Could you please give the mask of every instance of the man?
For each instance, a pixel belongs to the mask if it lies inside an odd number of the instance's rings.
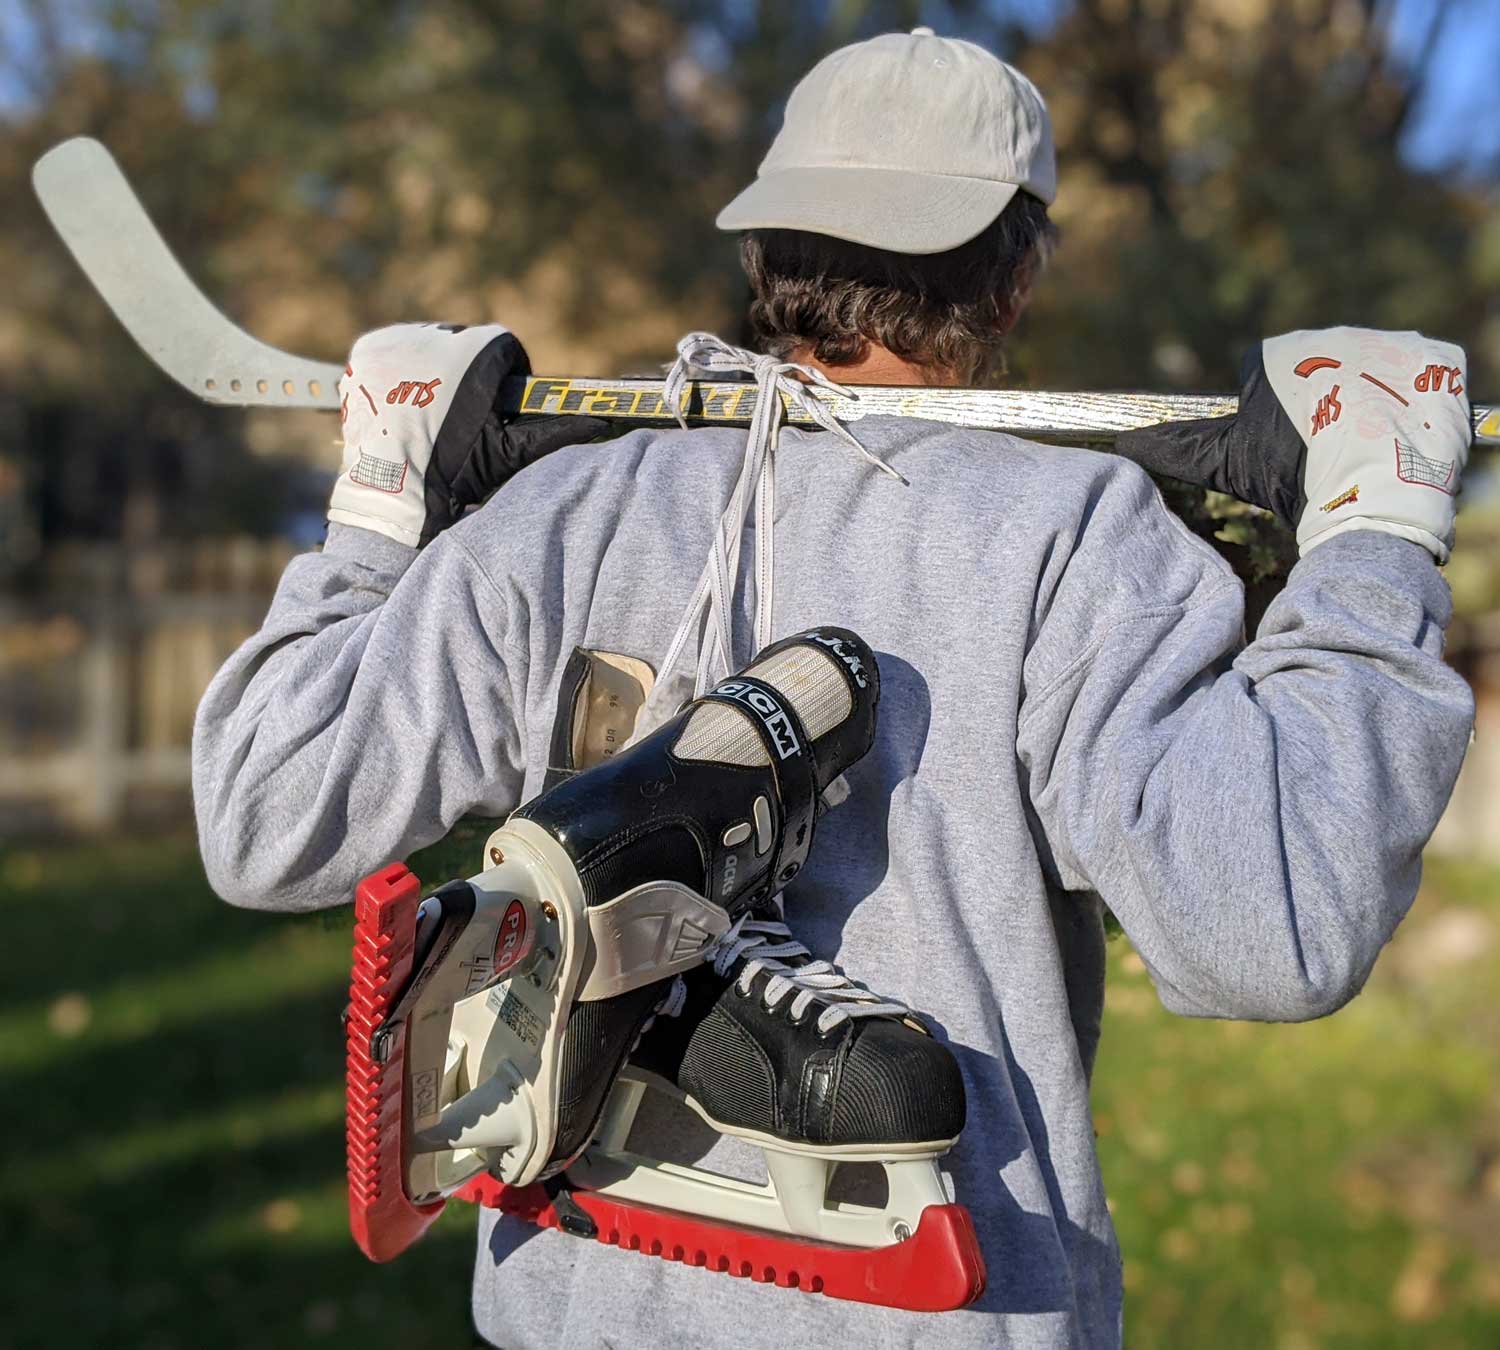
[[[860,446],[906,481],[876,471],[829,431],[781,433],[773,504],[743,536],[760,554],[754,583],[692,591],[708,554],[736,571],[738,516],[725,549],[714,532],[737,481],[754,482],[740,431],[647,432],[549,454],[468,515],[464,510],[570,432],[506,427],[491,410],[497,380],[525,359],[504,329],[401,328],[361,339],[346,381],[346,453],[326,549],[291,563],[262,631],[231,659],[203,700],[195,744],[195,784],[204,856],[213,885],[233,903],[294,910],[342,902],[360,874],[442,836],[466,812],[500,815],[541,788],[563,669],[576,647],[662,664],[673,631],[700,639],[700,678],[750,657],[749,610],[770,598],[769,525],[776,541],[771,632],[844,623],[878,652],[883,701],[876,743],[789,895],[788,916],[812,949],[931,1014],[962,1063],[970,1108],[951,1174],[978,1227],[990,1284],[971,1310],[925,1317],[801,1296],[481,1216],[473,1311],[480,1331],[498,1346],[802,1345],[1116,1346],[1121,1338],[1121,1269],[1094,1149],[1088,1092],[1103,1003],[1103,903],[1119,917],[1169,1007],[1186,1015],[1291,1020],[1327,1015],[1355,994],[1416,893],[1421,850],[1448,799],[1473,723],[1470,691],[1441,661],[1454,497],[1469,440],[1460,351],[1410,334],[1301,333],[1262,344],[1236,420],[1194,429],[1184,445],[1229,483],[1252,483],[1296,525],[1304,556],[1247,647],[1241,586],[1215,553],[1168,513],[1145,473],[1123,459],[894,417],[856,423]],[[758,179],[720,218],[743,242],[764,349],[843,382],[962,384],[989,374],[1049,246],[1054,159],[1045,108],[1029,82],[980,49],[917,29],[834,52],[800,84]],[[770,387],[777,370],[705,342],[699,359],[747,367]]]

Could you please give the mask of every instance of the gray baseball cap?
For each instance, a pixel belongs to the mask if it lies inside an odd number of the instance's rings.
[[[1021,189],[1050,204],[1056,196],[1055,157],[1049,116],[1041,95],[1025,76],[978,45],[917,28],[911,34],[888,34],[837,50],[818,63],[791,92],[781,130],[751,184],[723,209],[716,222],[720,229],[788,228],[822,234],[898,253],[923,254],[947,251],[977,236]]]

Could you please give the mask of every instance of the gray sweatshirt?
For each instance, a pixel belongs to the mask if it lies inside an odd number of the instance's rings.
[[[960,1059],[969,1091],[968,1126],[946,1165],[980,1232],[990,1283],[972,1309],[934,1316],[893,1312],[780,1290],[480,1215],[473,1311],[482,1334],[508,1350],[548,1346],[1118,1346],[1121,1336],[1121,1267],[1094,1148],[1088,1088],[1104,1000],[1101,900],[1118,916],[1170,1009],[1190,1015],[1294,1021],[1331,1013],[1355,994],[1414,897],[1423,847],[1449,796],[1471,732],[1472,694],[1441,658],[1449,591],[1427,552],[1387,534],[1347,533],[1312,550],[1245,646],[1242,588],[1225,564],[1170,513],[1143,472],[1118,458],[892,417],[859,422],[860,439],[910,478],[909,489],[873,471],[826,433],[784,432],[778,462],[776,633],[835,623],[861,633],[879,653],[883,692],[876,748],[851,774],[852,798],[823,821],[811,863],[788,894],[788,919],[814,952],[927,1012]],[[230,903],[289,912],[343,903],[362,874],[440,838],[466,813],[501,815],[540,788],[563,665],[577,645],[658,660],[687,603],[742,459],[743,432],[637,432],[610,444],[564,450],[537,464],[420,554],[360,529],[333,528],[326,549],[291,562],[263,627],[221,670],[199,709],[194,748],[195,802],[208,877]],[[665,1125],[653,1146],[668,1154],[692,1141]]]

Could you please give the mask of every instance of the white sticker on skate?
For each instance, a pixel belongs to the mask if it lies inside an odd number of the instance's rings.
[[[508,990],[504,999],[495,1014],[533,1054],[539,1052],[545,1030],[545,1023],[515,992]],[[494,998],[498,990],[491,993],[490,1003]]]

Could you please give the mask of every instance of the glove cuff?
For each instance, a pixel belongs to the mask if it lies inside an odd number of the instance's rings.
[[[1328,527],[1305,538],[1299,537],[1299,556],[1305,557],[1311,549],[1338,535],[1357,530],[1373,531],[1392,535],[1420,545],[1428,551],[1439,565],[1447,564],[1450,556],[1452,539],[1442,540],[1428,530],[1404,522],[1368,517],[1354,517]]]
[[[334,505],[330,507],[327,517],[331,524],[357,527],[380,534],[397,543],[414,549],[420,546],[421,538],[420,531],[415,531],[395,522],[359,511]],[[335,501],[338,495],[338,485],[335,486]]]

